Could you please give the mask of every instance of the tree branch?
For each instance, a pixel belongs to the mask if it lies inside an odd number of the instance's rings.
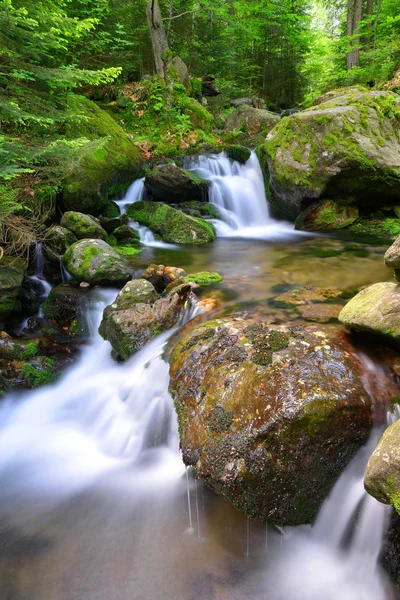
[[[170,17],[169,20],[171,21],[173,20],[181,17],[188,14],[193,14],[201,11],[201,9],[195,9],[197,10],[188,11],[181,13],[181,14]]]

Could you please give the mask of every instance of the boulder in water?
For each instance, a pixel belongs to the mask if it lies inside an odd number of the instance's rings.
[[[61,257],[66,251],[70,245],[77,241],[76,235],[69,229],[58,225],[54,225],[45,231],[44,240],[44,248],[47,256],[50,260]]]
[[[70,284],[61,284],[52,288],[43,307],[44,315],[46,318],[54,320],[59,326],[71,328],[73,333],[87,334],[87,327],[85,317],[88,311],[90,304],[90,296],[87,288],[76,287]]]
[[[99,330],[100,335],[111,343],[114,357],[118,360],[126,360],[141,348],[154,337],[160,333],[173,327],[178,321],[181,316],[191,291],[191,285],[183,285],[161,296],[150,282],[143,279],[129,281],[120,292],[112,304],[104,310],[103,317]]]
[[[400,515],[400,421],[397,421],[387,428],[370,458],[367,467],[364,481],[367,492],[381,502],[387,504],[392,504]]]
[[[63,216],[60,223],[61,227],[70,230],[75,235],[77,239],[100,239],[105,240],[107,236],[106,231],[101,226],[98,220],[88,215],[74,211],[66,211]]]
[[[116,241],[119,246],[129,246],[136,245],[140,244],[140,236],[137,230],[134,229],[128,225],[121,225],[114,230],[112,234]]]
[[[168,205],[155,202],[145,201],[139,201],[127,207],[127,214],[136,221],[148,227],[164,241],[172,243],[191,244],[200,244],[212,241],[215,237],[215,233],[211,224],[199,218],[192,217],[177,210]]]
[[[179,203],[192,200],[207,201],[207,193],[210,182],[199,178],[191,173],[180,168],[172,164],[167,164],[159,167],[147,175],[144,182],[147,196],[149,200],[171,203]]]
[[[170,284],[187,276],[187,273],[183,269],[171,266],[151,264],[140,277],[150,282],[154,287],[158,293],[162,293]]]
[[[277,216],[294,219],[311,203],[322,198],[345,201],[362,208],[364,212],[380,209],[383,203],[398,205],[400,198],[400,148],[399,125],[396,115],[400,115],[400,96],[384,91],[360,91],[351,89],[341,90],[322,99],[318,105],[284,118],[268,135],[260,153],[270,184],[270,201]]]
[[[241,164],[245,164],[251,156],[251,150],[243,146],[238,145],[234,145],[229,147],[225,150],[226,154],[230,159],[235,160]]]
[[[189,324],[181,340],[174,348],[170,358],[171,387],[178,417],[181,445],[185,464],[193,466],[197,476],[216,492],[224,496],[248,516],[281,525],[296,525],[312,521],[339,474],[368,438],[372,423],[371,399],[365,391],[362,379],[362,366],[347,338],[336,329],[324,332],[313,326],[305,328],[272,328],[238,314],[220,319],[191,328]]]
[[[306,231],[331,230],[336,230],[345,228],[352,224],[359,216],[359,212],[357,207],[349,205],[341,205],[330,200],[326,200],[317,204],[313,204],[302,212],[295,220],[295,229]]]
[[[392,282],[381,282],[368,287],[352,298],[339,314],[339,320],[345,325],[353,330],[373,333],[383,337],[389,342],[399,343],[400,339],[400,285]]]
[[[102,240],[90,239],[83,239],[73,244],[64,255],[62,259],[63,264],[69,273],[79,281],[83,281],[92,284],[104,284],[125,283],[131,276],[132,269],[111,246]]]
[[[114,230],[121,226],[129,224],[129,217],[125,214],[112,218],[100,217],[99,221],[103,229],[109,234],[113,233]]]

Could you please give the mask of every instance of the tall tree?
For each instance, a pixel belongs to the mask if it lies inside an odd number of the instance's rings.
[[[172,57],[169,49],[168,40],[164,25],[158,0],[149,0],[146,4],[146,12],[148,24],[157,74],[164,79],[166,79],[166,73]]]
[[[362,0],[348,0],[347,19],[347,33],[349,46],[349,50],[347,56],[347,68],[351,69],[355,66],[359,66],[359,57],[360,35],[360,25],[362,17]]]

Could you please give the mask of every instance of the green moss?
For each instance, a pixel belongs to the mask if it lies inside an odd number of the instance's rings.
[[[229,158],[238,162],[241,164],[245,164],[249,159],[251,155],[251,151],[247,148],[243,146],[239,145],[234,145],[229,147],[225,150],[226,154]]]
[[[117,246],[113,249],[117,252],[123,256],[125,256],[129,257],[137,255],[143,252],[143,248],[141,249],[128,246]]]
[[[146,201],[139,201],[129,206],[128,211],[128,215],[140,223],[147,226],[155,233],[159,234],[161,238],[165,241],[173,243],[192,244],[199,244],[211,241],[215,238],[215,233],[211,224],[203,220],[186,215],[168,205]]]
[[[23,366],[21,370],[21,374],[29,385],[34,388],[39,387],[46,385],[55,381],[56,376],[53,371],[54,363],[51,359],[46,359],[43,365],[39,369],[37,366],[26,363]]]
[[[103,217],[108,218],[117,218],[120,214],[119,208],[114,204],[110,202],[104,206],[102,213]]]
[[[200,273],[190,274],[184,278],[184,282],[187,283],[193,282],[201,286],[207,286],[217,284],[223,281],[223,277],[216,272],[198,272]]]
[[[32,342],[25,345],[26,346],[16,344],[15,346],[11,347],[8,353],[11,358],[19,360],[28,361],[35,357],[38,352],[38,344]]]

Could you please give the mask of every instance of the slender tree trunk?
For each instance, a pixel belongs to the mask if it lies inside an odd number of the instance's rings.
[[[372,41],[371,32],[372,34],[372,24],[373,18],[374,4],[374,0],[367,0],[366,8],[367,26],[367,32],[368,32],[365,39],[365,45],[367,49],[371,47]]]
[[[171,55],[169,49],[167,35],[164,26],[158,0],[149,0],[146,5],[146,13],[150,34],[156,70],[157,74],[165,80],[166,70],[171,60]]]
[[[360,41],[359,28],[362,16],[362,0],[348,0],[347,27],[347,35],[349,38],[349,51],[347,57],[347,68],[350,69],[355,66],[359,66],[359,49]]]

